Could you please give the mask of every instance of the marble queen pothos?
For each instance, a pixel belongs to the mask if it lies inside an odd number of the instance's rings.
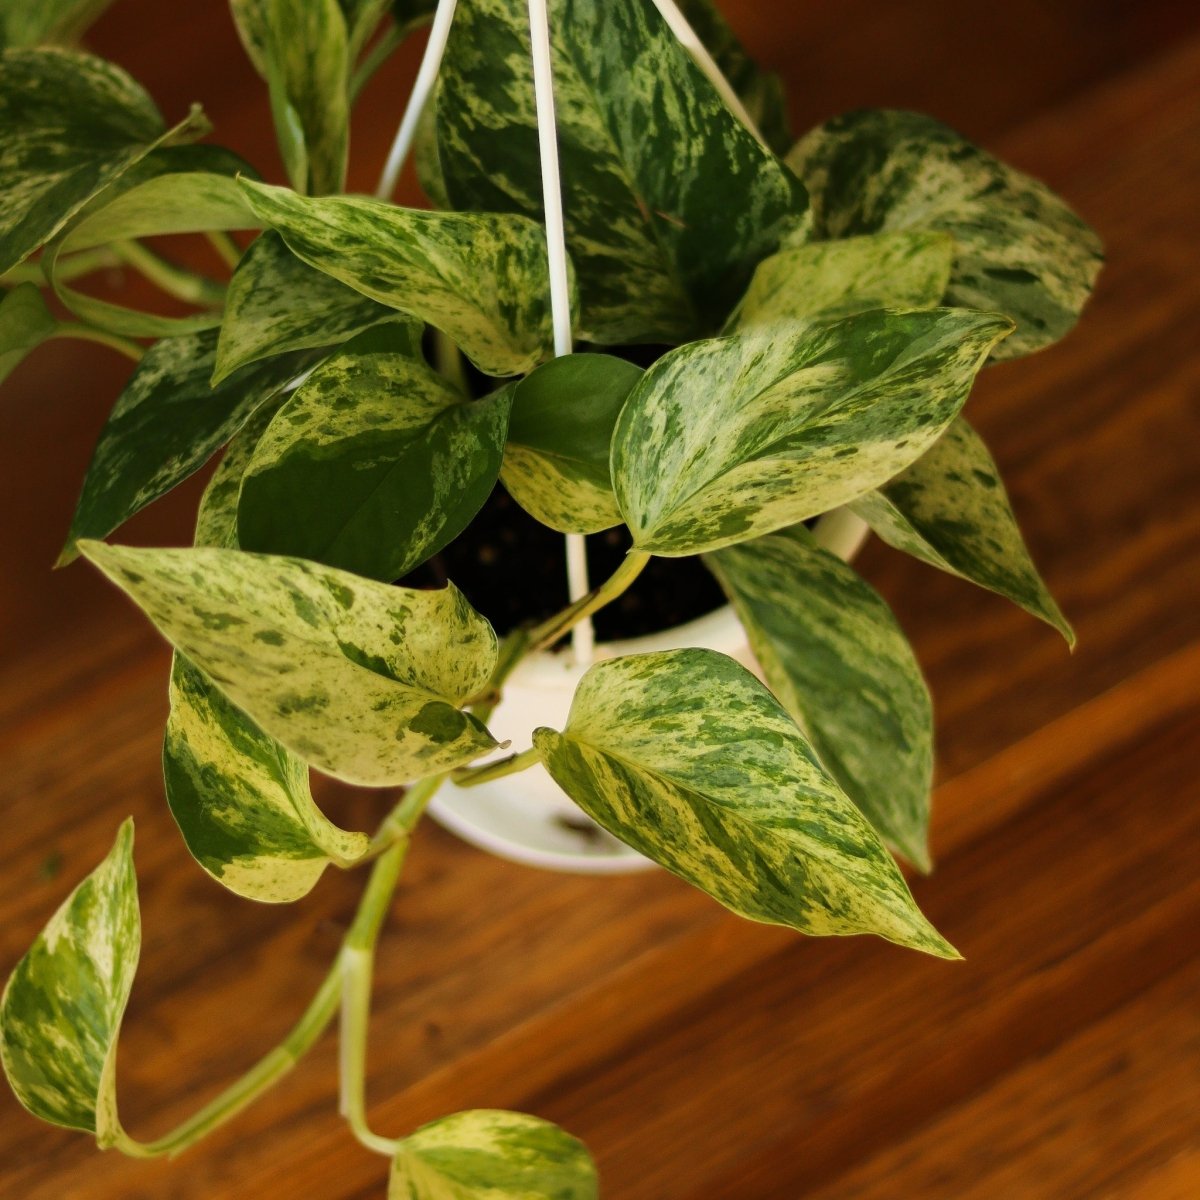
[[[945,959],[957,953],[917,910],[893,853],[926,871],[933,731],[929,696],[911,649],[882,598],[806,532],[806,520],[847,507],[896,549],[1005,596],[1073,641],[1073,633],[1028,556],[994,461],[961,412],[981,368],[1048,347],[1075,324],[1101,264],[1096,235],[1052,192],[925,115],[854,111],[793,139],[779,82],[751,62],[709,0],[397,0],[230,0],[231,17],[269,93],[287,181],[264,181],[249,162],[209,142],[199,107],[169,123],[133,78],[78,46],[106,0],[10,0],[0,11],[0,378],[51,338],[90,338],[136,363],[97,442],[60,563],[84,556],[137,604],[176,650],[163,758],[166,800],[200,868],[240,896],[280,904],[305,896],[325,870],[371,866],[358,914],[323,986],[281,1046],[178,1129],[149,1144],[127,1134],[117,1113],[116,1046],[141,942],[131,822],[122,825],[110,855],[70,894],[12,973],[0,1005],[0,1051],[10,1086],[29,1112],[137,1156],[176,1153],[243,1109],[309,1048],[341,1007],[343,1109],[357,1139],[392,1159],[392,1197],[588,1198],[598,1190],[590,1155],[570,1134],[529,1115],[482,1110],[451,1115],[397,1139],[374,1134],[363,1115],[365,1032],[374,942],[426,803],[448,775],[464,783],[538,763],[602,827],[738,914],[815,935],[873,934]],[[729,595],[767,683],[719,653],[688,649],[603,661],[585,673],[564,729],[544,728],[499,765],[471,766],[497,747],[487,723],[510,670],[622,593],[649,560],[700,557]],[[557,616],[501,638],[455,587],[422,591],[395,582],[463,536],[497,485],[543,525],[572,536],[625,526],[633,548],[615,575]],[[344,194],[349,115],[364,83],[407,34],[433,18],[421,92],[407,117],[429,209]],[[134,549],[103,540],[224,448],[187,548]],[[375,831],[338,829],[312,799],[310,768],[360,785],[407,788]],[[184,316],[145,312],[88,293],[87,276],[118,263],[187,303]],[[145,243],[162,233],[206,236],[228,265],[224,279],[187,270]],[[561,194],[543,178],[549,111],[556,113]]]

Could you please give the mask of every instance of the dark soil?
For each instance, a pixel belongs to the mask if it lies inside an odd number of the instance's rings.
[[[436,587],[450,579],[502,634],[522,624],[539,621],[552,615],[568,604],[564,536],[544,526],[523,511],[499,485],[462,537],[401,581],[409,587]],[[698,557],[677,559],[653,558],[626,594],[594,616],[597,637],[602,640],[633,637],[658,632],[711,612],[725,602],[719,587]],[[587,538],[589,576],[595,585],[615,571],[630,545],[629,530],[622,526]]]

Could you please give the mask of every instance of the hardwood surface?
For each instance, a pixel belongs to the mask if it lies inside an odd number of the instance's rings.
[[[372,1123],[391,1134],[465,1106],[515,1106],[560,1121],[590,1144],[614,1200],[1010,1200],[1179,1200],[1200,1195],[1200,523],[1200,252],[1200,12],[1194,5],[1016,1],[1000,9],[935,1],[825,5],[748,0],[734,14],[751,47],[790,78],[798,128],[853,103],[924,106],[1049,181],[1103,233],[1110,261],[1081,329],[1057,349],[985,372],[969,408],[1004,470],[1034,552],[1081,638],[1072,658],[1054,634],[999,600],[872,543],[861,567],[892,601],[928,672],[940,713],[935,875],[914,885],[919,902],[967,957],[948,965],[868,939],[816,941],[739,921],[665,873],[605,881],[562,877],[501,863],[432,828],[423,830],[381,947],[371,1054]],[[0,749],[6,836],[0,846],[0,969],[7,972],[68,889],[99,860],[124,815],[136,816],[145,945],[119,1057],[122,1108],[134,1133],[150,1137],[182,1119],[254,1060],[289,1026],[328,965],[361,882],[332,871],[309,898],[284,910],[234,900],[190,863],[163,803],[158,758],[168,654],[138,614],[83,566],[50,573],[94,437],[126,368],[97,347],[58,343],[26,364],[1,393]],[[96,1152],[85,1137],[40,1126],[0,1093],[0,1196],[14,1200],[383,1197],[385,1164],[353,1143],[336,1115],[334,1040],[329,1036],[272,1095],[179,1162],[143,1164]],[[273,172],[261,89],[242,63],[219,1],[121,0],[98,29],[92,44],[135,70],[174,117],[190,99],[204,99],[223,139]],[[370,186],[416,57],[410,47],[371,88],[355,130],[356,186]],[[181,542],[199,489],[196,480],[125,530],[123,541]],[[329,790],[337,817],[369,828],[386,800]]]

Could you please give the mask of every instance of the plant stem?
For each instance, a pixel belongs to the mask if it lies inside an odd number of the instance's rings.
[[[136,342],[121,336],[82,323],[64,322],[59,324],[51,335],[51,339],[72,339],[89,341],[107,346],[121,353],[136,363],[141,360],[145,352],[143,347]]]
[[[109,247],[99,247],[60,257],[55,262],[55,281],[68,282],[96,271],[120,265],[120,260]],[[13,267],[0,278],[0,284],[7,286],[29,281],[43,287],[47,281],[40,260],[32,262],[25,262]]]
[[[121,259],[167,293],[187,303],[202,307],[207,307],[222,303],[225,288],[213,281],[170,263],[160,257],[136,241],[129,240],[115,243],[112,248]]]
[[[554,644],[579,622],[622,595],[634,581],[650,560],[650,554],[637,551],[630,551],[619,567],[608,580],[582,598],[532,630],[529,636],[529,650],[539,650]]]
[[[440,329],[433,329],[433,355],[435,368],[445,379],[463,392],[468,394],[469,384],[466,372],[462,352],[452,339]]]
[[[444,773],[417,782],[409,787],[397,805],[381,824],[373,838],[367,854],[359,863],[367,861],[384,853],[398,841],[408,837],[419,821],[429,803],[447,777]]]
[[[367,51],[353,72],[349,88],[349,97],[352,104],[356,101],[360,93],[377,71],[403,41],[410,30],[408,25],[393,23]]]
[[[233,270],[237,268],[243,252],[234,239],[227,233],[223,231],[208,231],[204,235],[226,266]]]
[[[424,54],[412,92],[390,150],[375,193],[378,199],[390,201],[415,136],[422,113],[435,85],[449,35],[457,0],[439,0]]]
[[[501,777],[521,772],[535,765],[539,760],[539,755],[535,747],[524,751],[478,767],[457,769],[451,777],[459,787],[469,787],[479,785]]]

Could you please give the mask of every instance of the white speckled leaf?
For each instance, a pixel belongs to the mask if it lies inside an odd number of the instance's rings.
[[[251,205],[260,218],[279,232],[291,250],[304,261],[368,297],[436,326],[452,338],[484,373],[499,376],[523,374],[550,354],[551,334],[544,234],[536,224],[522,217],[477,213],[465,214],[418,211],[360,198],[308,199],[286,189],[245,183]]]
[[[421,1127],[403,1141],[393,1162],[388,1193],[389,1200],[596,1200],[598,1189],[596,1169],[583,1143],[551,1123],[526,1114],[496,1110],[473,1110],[454,1114]]]
[[[919,912],[895,863],[865,818],[824,770],[796,724],[766,688],[737,661],[712,651],[691,649],[616,658],[593,666],[579,684],[564,733],[539,728],[533,738],[548,771],[568,795],[609,832],[748,919],[787,926],[814,935],[877,934],[896,943],[948,958],[957,954]]]
[[[746,294],[729,323],[730,331],[759,328],[783,321],[852,314],[875,308],[931,308],[939,303],[946,290],[954,257],[954,241],[946,234],[922,231],[871,235],[830,242],[819,242],[781,251],[760,262]]]
[[[1004,312],[1017,322],[1015,334],[997,347],[996,358],[1016,357],[1039,349],[1063,337],[1075,323],[1088,298],[1103,259],[1099,238],[1067,205],[1040,182],[1004,164],[931,117],[897,110],[859,110],[831,120],[803,137],[787,158],[809,188],[818,237],[835,238],[880,231],[923,229],[944,231],[955,238],[957,252],[945,304]]]
[[[0,275],[24,259],[63,227],[94,196],[161,143],[193,139],[207,132],[207,123],[197,109],[171,131],[164,131],[161,117],[146,93],[118,66],[90,56],[56,49],[9,50],[0,55],[0,194],[5,198],[0,214]]]
[[[666,556],[687,555],[748,539],[828,511],[884,482],[920,456],[958,413],[990,348],[1012,328],[1006,318],[963,310],[937,309],[924,312],[871,311],[843,318],[780,325],[681,347],[659,360],[632,392],[619,418],[612,445],[612,475],[618,503],[638,549]]]
[[[163,746],[164,781],[168,803],[190,852],[209,874],[238,895],[262,902],[283,903],[307,894],[330,861],[343,865],[362,857],[370,844],[365,834],[344,832],[326,819],[312,799],[306,766],[229,702],[206,675],[178,654],[172,663],[171,706]],[[269,403],[254,415],[231,445],[204,494],[197,520],[197,545],[236,547],[236,503],[240,481],[251,452],[276,406]]]
[[[17,1099],[35,1116],[55,1124],[94,1133],[101,1147],[111,1145],[120,1133],[115,1094],[116,1046],[140,951],[140,917],[132,855],[133,823],[126,819],[108,856],[67,898],[14,969],[0,1001],[0,1059]]]
[[[15,369],[26,356],[54,334],[59,324],[49,311],[39,290],[33,283],[23,283],[3,294],[0,300],[0,384]]]
[[[644,372],[624,360],[602,354],[571,354],[541,366],[513,388],[513,408],[501,477],[508,491],[524,509],[544,524],[563,533],[594,533],[622,522],[611,484],[609,460],[613,429],[623,404]]]
[[[796,178],[741,125],[647,0],[551,0],[553,63],[568,245],[579,274],[582,310],[579,323],[587,339],[612,344],[639,341],[679,342],[718,328],[744,288],[755,263],[778,247],[783,233],[804,228],[807,202]],[[541,220],[542,201],[526,0],[472,0],[459,7],[442,72],[438,108],[439,159],[449,197],[455,208],[520,213]]]
[[[933,761],[932,703],[911,647],[883,599],[843,561],[819,547],[803,525],[714,552],[706,557],[741,620],[771,689],[804,730],[824,766],[887,842],[924,870],[930,868],[927,844]]]
[[[230,282],[221,325],[213,383],[217,383],[243,365],[289,351],[337,344],[383,319],[396,317],[395,310],[380,304],[305,263],[290,252],[279,235],[270,230],[255,240],[244,254]]]
[[[0,47],[30,47],[54,43],[67,44],[74,42],[103,12],[113,0],[7,0],[0,8]]]
[[[320,194],[339,191],[343,187],[349,144],[348,76],[350,61],[346,18],[337,0],[231,0],[230,6],[248,54],[268,84],[278,140],[291,181],[298,190]]]
[[[472,402],[427,364],[420,351],[420,329],[407,322],[388,322],[361,333],[315,371],[280,410],[257,445],[243,481],[238,511],[238,543],[247,550],[294,555],[384,581],[397,580],[460,535],[490,495],[499,476],[512,396],[507,390]]]
[[[192,474],[241,427],[254,410],[293,379],[298,369],[294,358],[278,358],[241,369],[214,388],[208,383],[215,361],[216,331],[161,340],[146,353],[118,400],[96,444],[61,562],[75,558],[75,543],[81,538],[106,536],[128,518]]]
[[[885,542],[937,567],[1003,595],[1059,631],[1072,647],[1076,636],[1036,569],[1023,539],[996,464],[978,434],[960,416],[921,458],[882,487],[855,500],[851,506]]]
[[[225,549],[137,549],[87,541],[79,549],[137,602],[168,640],[216,683],[225,695],[266,733],[311,765],[347,782],[369,786],[391,786],[448,770],[492,750],[497,745],[480,722],[459,707],[484,687],[497,658],[496,634],[453,586],[433,592],[388,586],[305,561]]]
[[[44,266],[60,300],[79,318],[101,328],[130,337],[176,336],[215,327],[222,322],[219,309],[176,318],[140,311],[93,297],[71,286],[57,274],[58,261],[81,250],[123,241],[162,235],[251,228],[258,224],[232,174],[249,169],[238,157],[213,147],[190,147],[192,151],[208,152],[213,165],[225,168],[225,173],[208,170],[166,170],[126,188],[120,184],[111,190],[115,197],[106,204],[103,196],[45,252]]]

